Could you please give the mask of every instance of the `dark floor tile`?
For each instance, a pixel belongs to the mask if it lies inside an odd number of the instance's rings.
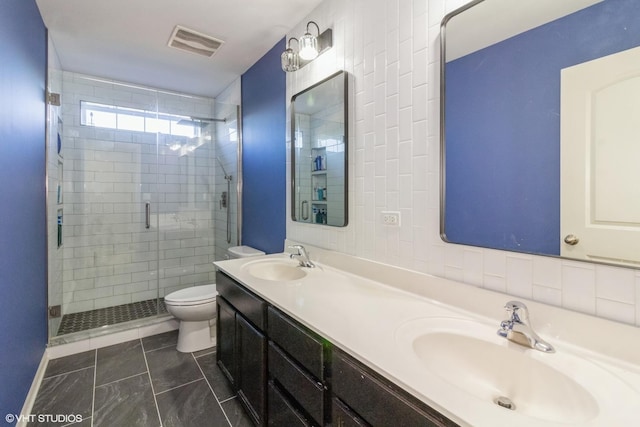
[[[147,352],[146,356],[154,389],[156,394],[204,377],[193,357],[190,353],[180,353],[173,347],[167,347],[158,350]]]
[[[94,367],[84,369],[44,379],[43,379],[34,404],[31,413],[35,415],[59,414],[66,415],[76,415],[87,419],[91,416],[94,376]],[[60,426],[68,423],[59,423],[41,422],[37,418],[34,422],[30,422],[28,426]]]
[[[93,427],[105,427],[112,426],[116,427],[131,426],[155,427],[160,425],[152,390],[148,375],[146,373],[100,386],[95,388],[95,403]]]
[[[131,341],[102,348],[97,350],[96,382],[96,386],[98,386],[135,375],[146,372],[147,369],[140,340]]]
[[[198,357],[197,356],[196,361],[197,362],[212,388],[217,398],[221,401],[225,400],[235,395],[229,384],[227,379],[218,366],[216,360],[216,353],[213,353]]]
[[[165,347],[169,347],[171,346],[176,347],[178,338],[178,330],[176,330],[167,332],[143,338],[142,339],[144,350],[146,352],[159,349]]]
[[[243,407],[238,398],[234,398],[226,401],[222,403],[222,407],[230,422],[232,427],[254,427],[254,425],[250,418],[247,414]]]
[[[45,378],[93,366],[95,365],[95,359],[96,349],[84,352],[50,360],[47,365],[45,374]]]
[[[216,346],[212,346],[212,347],[192,353],[196,358],[209,354],[217,352],[216,351]]]
[[[220,427],[229,425],[220,406],[213,395],[204,379],[156,395],[159,409],[164,427],[211,426]]]
[[[86,417],[81,419],[83,420],[81,421],[80,421],[68,424],[63,427],[92,427],[92,417]]]

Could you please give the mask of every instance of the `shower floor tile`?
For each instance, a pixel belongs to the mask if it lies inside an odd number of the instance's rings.
[[[66,314],[62,317],[57,336],[98,328],[104,326],[121,323],[153,316],[157,314],[156,298],[144,301],[82,312]],[[159,300],[159,314],[167,313],[166,307],[162,298]]]

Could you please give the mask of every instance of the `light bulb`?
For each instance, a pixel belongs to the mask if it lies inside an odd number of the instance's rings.
[[[299,70],[299,59],[297,54],[291,48],[287,48],[281,55],[281,63],[282,69],[286,72],[291,72]]]
[[[299,43],[300,48],[299,53],[300,58],[309,61],[314,59],[318,56],[317,41],[316,37],[307,32],[300,38]]]

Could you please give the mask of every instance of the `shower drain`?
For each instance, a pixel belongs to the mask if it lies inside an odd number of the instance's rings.
[[[515,404],[508,397],[502,396],[500,396],[494,399],[494,403],[498,405],[507,409],[514,410],[516,409]]]

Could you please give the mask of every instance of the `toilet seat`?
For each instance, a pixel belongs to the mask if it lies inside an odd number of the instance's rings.
[[[165,304],[176,306],[192,306],[210,303],[215,301],[218,293],[215,285],[203,285],[201,286],[196,286],[183,289],[173,292],[164,297]]]

